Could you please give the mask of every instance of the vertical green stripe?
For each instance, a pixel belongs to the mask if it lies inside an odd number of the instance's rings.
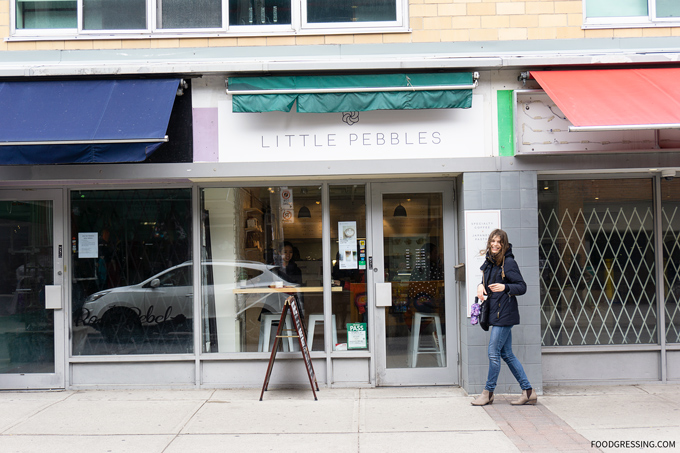
[[[514,135],[513,106],[513,90],[498,90],[497,95],[498,121],[499,153],[500,156],[514,156],[515,150]]]

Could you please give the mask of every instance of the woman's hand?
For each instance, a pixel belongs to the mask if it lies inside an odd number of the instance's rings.
[[[505,287],[506,288],[505,284],[499,283],[496,283],[489,285],[489,289],[493,292],[501,292],[505,291]]]
[[[480,301],[484,301],[486,298],[486,292],[483,284],[479,284],[477,288],[477,296]]]

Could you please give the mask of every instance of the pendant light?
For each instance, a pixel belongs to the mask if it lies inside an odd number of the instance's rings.
[[[399,204],[395,209],[393,215],[395,217],[407,217],[407,213],[405,208],[399,202]]]
[[[298,218],[311,218],[311,213],[308,207],[305,206],[307,205],[304,205],[299,209],[298,214]]]

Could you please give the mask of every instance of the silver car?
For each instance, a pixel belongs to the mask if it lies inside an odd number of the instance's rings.
[[[99,330],[107,341],[128,341],[140,335],[145,327],[171,327],[175,330],[185,328],[190,330],[194,312],[193,301],[193,263],[189,261],[165,270],[138,284],[107,289],[91,294],[84,302],[81,319],[83,323]],[[244,261],[211,261],[202,263],[203,311],[209,318],[215,316],[215,295],[228,295],[226,299],[235,305],[232,310],[238,318],[248,309],[257,308],[274,313],[281,312],[287,294],[275,293],[240,293],[238,289],[261,288],[268,288],[277,286],[294,287],[299,285],[285,281],[276,274],[277,267],[258,262]],[[225,301],[224,297],[218,299]]]

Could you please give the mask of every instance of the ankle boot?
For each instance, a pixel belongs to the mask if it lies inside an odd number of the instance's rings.
[[[537,396],[535,392],[531,388],[523,391],[522,390],[522,394],[519,399],[511,402],[512,405],[519,405],[530,404],[535,405],[537,402]]]
[[[471,402],[472,405],[477,406],[483,406],[488,404],[492,404],[494,400],[494,393],[490,392],[485,389],[476,399]]]

